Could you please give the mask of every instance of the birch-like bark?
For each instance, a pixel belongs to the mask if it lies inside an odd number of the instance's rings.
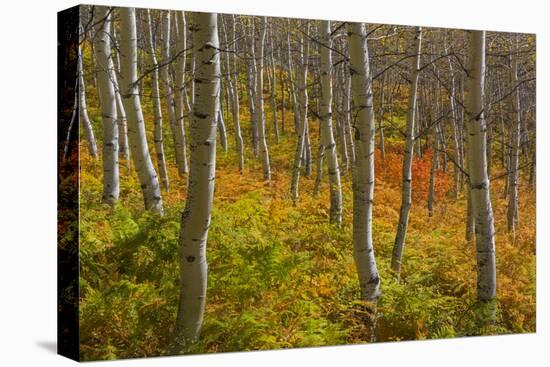
[[[345,113],[344,124],[345,134],[347,141],[347,146],[349,150],[348,154],[349,160],[351,164],[352,170],[355,162],[356,157],[356,153],[353,133],[351,123],[351,112],[352,90],[351,73],[348,66],[347,70],[349,74],[347,76],[347,81],[344,96],[344,103]]]
[[[183,117],[180,121],[176,114],[176,100],[174,91],[171,84],[169,66],[171,59],[170,49],[171,29],[171,22],[170,11],[163,12],[162,27],[162,65],[160,68],[160,72],[168,114],[170,126],[172,131],[172,137],[174,146],[176,163],[178,168],[178,173],[181,177],[188,172],[188,168],[185,147],[183,144],[184,135],[183,126],[179,123],[183,123]],[[181,68],[180,62],[178,57],[177,68]],[[181,102],[177,107],[182,107]],[[178,70],[178,75],[181,75]]]
[[[226,54],[226,60],[229,76],[228,78],[231,106],[232,117],[235,131],[235,145],[238,156],[239,171],[242,175],[244,168],[244,146],[240,124],[240,110],[238,88],[237,90],[238,82],[238,73],[236,55],[237,50],[236,47],[237,40],[236,36],[235,15],[231,15],[231,42],[229,45],[230,52]],[[227,35],[227,31],[223,33]],[[226,44],[228,44],[226,39]]]
[[[320,108],[321,124],[321,145],[327,154],[327,160],[330,190],[330,222],[340,226],[342,219],[342,197],[340,175],[336,147],[336,143],[333,135],[332,122],[332,72],[333,68],[331,51],[332,45],[330,21],[321,21],[321,38],[322,40],[320,64],[321,72],[321,104]]]
[[[296,110],[300,113],[298,121],[298,134],[293,169],[291,184],[291,197],[295,205],[299,196],[299,182],[303,153],[305,149],[305,142],[308,122],[307,117],[308,102],[307,83],[308,66],[307,61],[309,50],[304,44],[304,37],[301,37],[300,42],[300,59],[301,65],[296,71],[296,89],[298,89],[297,98],[299,107]]]
[[[78,89],[79,105],[79,115],[81,126],[84,132],[84,136],[88,144],[88,149],[90,156],[97,160],[98,154],[97,146],[93,129],[91,122],[89,118],[87,110],[86,97],[84,76],[83,65],[83,58],[81,46],[78,47],[78,52],[77,69],[79,81]]]
[[[271,44],[270,49],[271,81],[270,86],[271,104],[272,110],[273,126],[276,144],[280,143],[279,142],[279,129],[277,117],[278,113],[277,112],[276,85],[277,84],[276,67],[274,52],[275,44],[273,36],[273,26],[270,22],[270,42]]]
[[[249,106],[251,121],[251,137],[254,157],[257,158],[259,155],[259,146],[258,127],[257,116],[258,112],[257,99],[257,69],[255,51],[255,24],[254,19],[251,19],[250,24],[250,42],[248,66],[247,80],[248,84],[248,94]],[[246,34],[244,30],[244,23],[243,26],[243,33]]]
[[[152,89],[151,93],[153,102],[154,118],[154,128],[153,132],[155,152],[156,152],[157,162],[159,172],[162,185],[165,190],[169,190],[169,179],[166,164],[166,160],[164,152],[163,135],[163,127],[161,101],[159,84],[158,65],[156,54],[155,45],[153,39],[150,10],[147,9],[146,19],[147,23],[146,25],[150,57],[151,57],[152,78]]]
[[[268,146],[266,141],[264,108],[263,91],[264,54],[266,34],[267,32],[267,17],[263,17],[260,32],[260,37],[258,41],[258,55],[256,65],[256,104],[255,102],[256,110],[256,123],[260,148],[260,157],[262,161],[263,173],[264,180],[271,181],[271,172]]]
[[[290,98],[292,102],[294,119],[294,127],[297,134],[299,133],[299,129],[300,123],[299,124],[300,117],[298,97],[297,98],[296,87],[297,77],[294,76],[294,72],[293,59],[291,51],[291,20],[287,17],[287,46],[288,68],[289,88]]]
[[[111,77],[115,90],[115,94],[117,109],[118,138],[119,148],[119,158],[124,161],[129,168],[130,164],[130,154],[128,142],[127,127],[127,120],[126,115],[122,101],[118,80],[118,76],[120,73],[120,57],[118,37],[118,33],[117,32],[113,22],[111,38],[111,40],[116,49],[116,57],[112,58],[113,63],[113,67],[111,71]]]
[[[459,143],[458,119],[457,116],[458,112],[456,108],[455,81],[452,60],[448,57],[450,86],[450,94],[449,98],[451,113],[451,134],[455,153],[454,164],[454,191],[453,191],[455,200],[458,200],[461,184],[460,182],[462,177],[460,169],[464,167],[463,160]],[[445,43],[445,53],[449,52]]]
[[[380,157],[383,163],[385,160],[385,152],[384,131],[383,120],[385,107],[384,100],[385,85],[386,83],[387,75],[385,72],[383,78],[380,84],[380,97],[379,118],[378,125],[379,145]]]
[[[186,204],[182,217],[179,244],[180,282],[180,292],[178,314],[176,324],[176,340],[186,346],[198,338],[203,319],[205,303],[207,278],[206,244],[213,202],[216,155],[216,139],[217,117],[219,110],[220,76],[219,45],[216,13],[192,13],[190,20],[190,28],[197,67],[195,76],[196,80],[196,92],[190,129],[190,163],[189,186]]]
[[[415,122],[417,106],[417,90],[419,75],[422,41],[422,31],[420,27],[417,27],[415,33],[415,39],[413,51],[416,57],[412,58],[411,69],[411,78],[409,86],[409,95],[407,119],[405,147],[402,171],[402,197],[400,213],[398,225],[392,255],[391,267],[398,279],[399,278],[402,258],[408,224],[410,210],[412,203],[412,166],[415,130]]]
[[[466,101],[467,129],[467,145],[469,172],[469,181],[472,198],[472,205],[475,218],[475,229],[477,256],[477,297],[481,302],[496,298],[496,271],[494,233],[494,222],[490,196],[490,182],[487,174],[486,155],[486,126],[484,112],[485,47],[485,31],[470,31],[470,61],[468,73],[468,97]]]
[[[128,136],[133,160],[138,176],[144,199],[145,208],[162,215],[163,211],[162,201],[158,178],[151,159],[147,142],[145,124],[141,107],[139,92],[137,86],[137,42],[135,8],[120,8],[121,42],[120,41],[121,59],[121,75],[120,82],[121,94],[128,121]]]
[[[106,7],[97,7],[97,22],[94,40],[97,66],[97,79],[102,117],[103,133],[103,187],[102,202],[112,205],[118,200],[120,191],[118,152],[118,137],[117,112],[115,90],[111,77],[113,68],[113,64],[111,52],[110,31],[112,20],[111,14],[114,9]]]
[[[380,295],[380,280],[376,264],[372,239],[372,211],[374,196],[374,163],[375,127],[373,103],[372,78],[370,71],[366,33],[366,25],[362,23],[348,23],[348,29],[352,96],[355,109],[354,113],[356,117],[355,128],[355,150],[356,154],[353,171],[353,224],[354,258],[358,274],[362,300],[376,300]]]
[[[175,119],[176,144],[175,149],[180,163],[178,166],[178,172],[180,176],[188,172],[188,168],[186,146],[186,139],[184,119],[185,111],[185,105],[184,101],[186,94],[184,91],[185,85],[186,52],[187,46],[186,23],[184,12],[178,10],[176,14],[178,34],[176,51],[175,55],[177,58],[175,76]]]
[[[227,142],[227,134],[225,122],[223,116],[223,112],[221,107],[221,103],[222,99],[220,97],[220,109],[218,113],[218,127],[220,138],[220,144],[224,152],[227,152],[228,147]],[[222,90],[220,87],[220,91]]]
[[[516,37],[516,46],[514,51],[511,56],[511,80],[513,86],[517,86],[512,96],[512,107],[514,120],[511,123],[510,133],[511,135],[509,171],[508,172],[508,197],[507,220],[507,227],[509,232],[514,232],[517,224],[518,204],[518,171],[519,165],[520,139],[522,120],[521,115],[520,92],[520,87],[518,84],[518,40]]]

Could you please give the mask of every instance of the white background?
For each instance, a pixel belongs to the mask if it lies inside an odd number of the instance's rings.
[[[0,301],[0,366],[64,366],[74,363],[55,354],[56,332],[56,12],[78,3],[71,1],[37,1],[9,0],[2,3],[0,14]],[[108,362],[108,366],[294,366],[315,364],[319,366],[340,366],[349,364],[393,366],[399,364],[410,366],[475,366],[487,363],[497,366],[530,366],[548,363],[550,307],[548,297],[549,280],[548,227],[544,209],[550,207],[549,195],[546,191],[549,146],[541,143],[550,137],[548,131],[549,81],[550,63],[549,52],[550,22],[544,0],[501,1],[493,0],[418,1],[404,0],[336,0],[332,2],[324,0],[245,0],[105,1],[101,4],[211,11],[416,25],[532,32],[537,32],[537,75],[538,219],[537,334],[494,337],[466,338],[451,340],[392,343],[357,346],[301,349],[273,352],[255,352]]]

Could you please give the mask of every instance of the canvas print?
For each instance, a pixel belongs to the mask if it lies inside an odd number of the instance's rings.
[[[58,353],[81,361],[495,335],[536,332],[536,35],[526,34],[357,22],[82,5],[58,13],[58,158],[59,180]]]

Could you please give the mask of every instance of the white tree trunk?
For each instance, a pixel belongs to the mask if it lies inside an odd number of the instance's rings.
[[[171,59],[170,51],[171,27],[171,19],[169,10],[163,13],[162,30],[162,65],[160,68],[160,72],[163,88],[167,111],[168,111],[169,123],[171,128],[175,154],[176,162],[178,169],[178,174],[181,176],[188,172],[187,161],[185,155],[185,150],[182,144],[182,139],[183,133],[176,116],[176,100],[174,96],[174,91],[171,84],[169,67]]]
[[[98,153],[96,141],[91,122],[88,115],[86,101],[85,86],[83,66],[83,58],[81,46],[78,47],[78,52],[77,69],[79,81],[78,87],[79,115],[81,126],[84,132],[85,138],[88,144],[88,149],[89,153],[94,159],[98,159]]]
[[[330,222],[340,225],[342,218],[342,197],[340,175],[336,147],[336,143],[334,139],[332,125],[332,72],[333,68],[332,63],[331,49],[332,45],[330,21],[321,21],[321,34],[323,46],[321,46],[321,56],[320,60],[321,78],[321,122],[322,139],[321,144],[327,154],[328,172],[329,176],[330,194]]]
[[[120,72],[120,57],[118,37],[117,35],[116,28],[113,23],[111,35],[111,40],[116,49],[116,57],[112,58],[113,63],[113,67],[111,71],[111,77],[115,90],[115,95],[117,107],[118,140],[119,146],[119,155],[120,159],[124,160],[127,166],[129,167],[130,161],[129,163],[130,156],[127,133],[127,120],[126,115],[120,94],[120,90],[118,80],[118,75]]]
[[[349,23],[348,28],[352,94],[355,110],[353,114],[356,118],[355,129],[355,159],[353,171],[353,225],[354,257],[359,279],[362,300],[376,300],[380,295],[380,280],[376,264],[372,239],[372,209],[374,197],[374,163],[375,129],[372,88],[372,79],[370,71],[366,35],[366,27],[364,23]]]
[[[227,59],[228,71],[230,71],[229,84],[230,82],[231,105],[232,115],[235,132],[236,148],[239,159],[239,170],[242,175],[244,168],[244,145],[240,125],[240,110],[238,89],[238,73],[236,57],[236,44],[237,42],[235,24],[235,15],[231,15],[231,44],[230,48],[232,52],[227,54]]]
[[[307,120],[308,101],[307,84],[308,65],[307,60],[309,52],[309,47],[304,47],[304,36],[300,40],[300,59],[301,67],[296,69],[297,81],[296,89],[298,89],[297,97],[298,103],[298,108],[295,109],[299,112],[298,127],[298,133],[296,149],[295,153],[293,171],[291,185],[291,196],[295,205],[299,196],[299,182],[303,153],[305,149],[305,144],[308,121]]]
[[[186,22],[184,13],[181,11],[177,11],[176,14],[178,34],[176,52],[177,61],[176,66],[175,79],[175,127],[176,147],[175,147],[177,159],[180,163],[178,166],[178,173],[181,175],[186,174],[188,171],[185,128],[184,119],[185,101],[186,95],[185,90],[185,76],[187,39],[186,30]]]
[[[263,17],[260,32],[260,37],[257,45],[258,49],[256,67],[256,101],[255,105],[256,111],[256,122],[260,151],[260,157],[262,161],[263,173],[264,180],[271,181],[271,172],[268,146],[266,141],[264,107],[263,86],[264,56],[265,42],[267,30],[267,17]]]
[[[412,203],[412,165],[414,144],[416,109],[417,111],[417,90],[419,75],[421,48],[422,32],[420,27],[417,27],[415,33],[415,41],[412,50],[417,57],[412,58],[411,69],[411,79],[409,85],[409,95],[407,119],[405,147],[402,170],[402,199],[399,220],[393,249],[391,267],[398,279],[399,278],[402,258],[408,224],[410,210]]]
[[[520,87],[518,84],[518,41],[516,37],[516,47],[512,54],[511,67],[512,85],[516,88],[512,98],[512,107],[514,119],[511,123],[510,133],[511,135],[510,158],[508,176],[508,194],[509,198],[507,212],[507,224],[509,232],[514,232],[517,223],[518,213],[518,172],[519,164],[520,142],[521,127],[522,121],[521,115],[520,92]]]
[[[219,45],[217,26],[217,13],[193,13],[190,20],[190,29],[197,66],[196,73],[196,92],[190,129],[190,165],[189,186],[186,204],[182,217],[179,245],[180,277],[180,296],[178,314],[176,325],[176,336],[184,345],[197,339],[199,335],[204,313],[207,277],[206,244],[213,202],[216,155],[216,139],[217,117],[219,110],[220,76]]]
[[[147,142],[145,124],[141,107],[139,92],[137,86],[137,38],[136,29],[135,8],[120,8],[121,44],[120,43],[121,57],[121,76],[120,81],[121,95],[127,116],[128,124],[128,136],[133,160],[138,176],[143,193],[145,209],[162,214],[163,212],[162,201],[158,178],[151,159]]]
[[[481,301],[491,300],[496,297],[496,273],[495,258],[494,225],[493,215],[490,197],[490,182],[487,174],[486,155],[486,127],[484,111],[485,49],[485,31],[470,31],[470,64],[468,72],[468,97],[466,101],[467,125],[467,144],[468,160],[473,213],[475,218],[475,229],[477,256],[477,298]]]
[[[164,190],[169,190],[169,179],[166,164],[166,160],[164,152],[163,135],[163,127],[161,103],[159,83],[159,79],[158,64],[156,56],[156,49],[153,40],[152,28],[150,10],[147,8],[147,33],[149,48],[149,52],[151,56],[152,78],[152,89],[151,93],[153,102],[154,118],[154,130],[153,134],[154,138],[154,143],[160,177]]]
[[[274,53],[275,44],[273,34],[273,25],[274,24],[270,23],[270,41],[271,45],[270,48],[271,80],[270,87],[271,101],[273,122],[273,126],[276,144],[280,143],[279,142],[279,129],[277,117],[277,107],[276,88],[277,82],[276,69],[276,65]]]
[[[103,187],[102,202],[113,205],[118,200],[120,191],[118,152],[118,137],[117,114],[115,88],[111,76],[113,73],[113,63],[111,55],[110,28],[112,21],[111,14],[113,10],[107,7],[97,7],[97,23],[94,40],[97,65],[98,69],[97,78],[102,117],[103,133]]]

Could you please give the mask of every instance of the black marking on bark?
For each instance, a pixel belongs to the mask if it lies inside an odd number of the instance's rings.
[[[195,261],[195,257],[193,256],[187,256],[186,258],[187,262],[191,263]]]
[[[197,112],[194,112],[194,116],[200,119],[206,119],[209,115],[210,114],[199,112],[195,111]]]

